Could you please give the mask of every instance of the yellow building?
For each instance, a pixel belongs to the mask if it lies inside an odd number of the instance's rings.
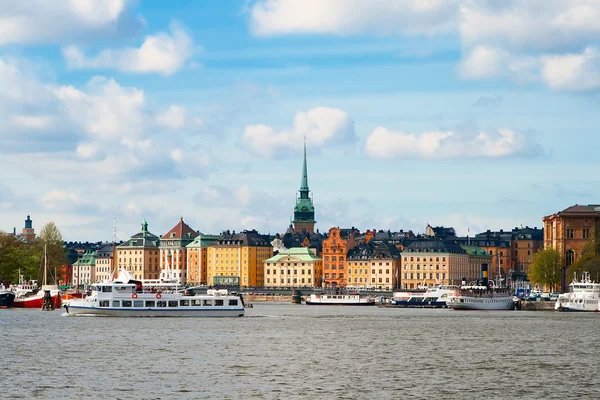
[[[117,254],[116,258],[118,267],[125,269],[131,273],[134,279],[159,279],[160,274],[159,245],[160,239],[155,235],[148,231],[148,223],[144,220],[142,224],[142,231],[132,237],[127,241],[116,248]]]
[[[364,288],[370,287],[370,262],[369,260],[372,253],[372,246],[363,245],[355,247],[349,251],[346,258],[347,268],[347,287]]]
[[[247,287],[264,286],[264,272],[263,261],[273,256],[273,249],[267,236],[258,234],[255,230],[234,234],[227,232],[220,236],[214,244],[208,247],[207,279],[210,286],[234,286]]]
[[[216,242],[219,238],[219,236],[213,235],[207,235],[201,234],[193,240],[191,243],[186,246],[187,250],[187,283],[194,285],[203,285],[208,283],[207,273],[208,257],[208,247]]]
[[[294,287],[320,287],[323,270],[322,259],[318,257],[309,249],[305,247],[298,247],[285,250],[264,261],[263,260],[265,281],[263,286],[272,287],[283,287],[287,288]]]

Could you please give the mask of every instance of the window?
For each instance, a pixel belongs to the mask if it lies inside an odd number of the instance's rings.
[[[167,301],[156,301],[156,307],[160,307],[162,308],[167,307]]]
[[[120,301],[118,300],[114,300],[113,303],[113,307],[120,307]]]
[[[108,307],[110,306],[110,302],[107,300],[102,300],[104,301],[100,301],[99,304],[100,307]]]
[[[203,301],[202,299],[202,306],[206,306],[211,307],[213,304],[213,300],[208,299],[204,299]]]
[[[223,306],[224,304],[224,300],[220,299],[216,299],[215,302],[215,306]]]
[[[565,255],[566,262],[565,263],[567,267],[574,263],[575,258],[575,254],[573,250],[568,250]]]
[[[571,228],[567,228],[566,231],[566,238],[571,239],[575,238],[574,237],[574,230]]]
[[[189,306],[190,304],[189,300],[180,300],[180,306]]]
[[[229,306],[237,306],[238,304],[238,300],[236,299],[230,299],[229,302]]]
[[[122,307],[132,307],[132,301],[128,300],[123,300],[122,303]]]
[[[140,307],[140,308],[144,306],[144,301],[142,300],[134,300],[133,305],[135,307]]]
[[[590,230],[589,228],[585,228],[584,230],[583,228],[583,237],[584,239],[588,239],[590,236]]]

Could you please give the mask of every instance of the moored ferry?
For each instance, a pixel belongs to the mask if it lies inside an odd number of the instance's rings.
[[[377,305],[381,307],[404,308],[442,308],[447,307],[447,300],[450,295],[454,294],[457,288],[455,285],[437,285],[439,286],[430,287],[417,291],[398,291],[394,292],[392,297],[388,302]]]
[[[15,295],[12,291],[8,289],[2,284],[0,284],[0,308],[9,308],[13,306]]]
[[[376,305],[375,298],[371,296],[367,296],[353,293],[348,293],[326,294],[316,293],[318,294],[311,294],[309,299],[306,300],[306,305],[327,305],[350,306],[372,306]]]
[[[453,294],[448,297],[447,303],[448,307],[458,310],[513,310],[515,307],[514,297],[511,289],[506,287],[497,286],[488,281],[488,275],[487,264],[482,264],[481,272],[482,276],[482,280],[475,285],[466,285],[466,282],[458,288]]]
[[[568,293],[560,294],[555,305],[555,310],[564,311],[593,312],[600,312],[600,283],[591,281],[587,272],[583,275],[583,280],[579,283],[574,276],[573,282],[569,285],[570,290]]]
[[[70,303],[65,306],[68,315],[89,315],[123,317],[166,317],[170,316],[185,317],[240,317],[244,315],[245,310],[242,296],[230,294],[225,290],[208,290],[206,294],[187,296],[180,292],[160,292],[144,291],[140,282],[131,280],[118,281],[95,284],[92,288],[91,294],[81,299],[72,299]]]

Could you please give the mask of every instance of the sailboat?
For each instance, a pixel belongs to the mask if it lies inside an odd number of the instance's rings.
[[[41,309],[43,304],[44,296],[45,291],[49,291],[53,303],[55,308],[59,308],[61,304],[60,291],[58,285],[51,285],[47,284],[47,258],[46,245],[44,248],[44,260],[43,283],[41,289],[37,287],[37,282],[31,281],[35,284],[23,285],[20,281],[20,285],[16,288],[22,287],[24,290],[16,290],[13,306],[15,308],[34,308]],[[21,275],[19,280],[22,280]]]

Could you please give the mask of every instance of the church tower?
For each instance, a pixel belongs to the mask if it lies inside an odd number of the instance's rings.
[[[296,204],[294,210],[294,216],[293,221],[294,231],[298,233],[308,232],[309,233],[314,233],[315,217],[314,205],[311,197],[308,185],[306,149],[306,139],[305,137],[304,148],[304,154],[302,176],[301,184],[299,192],[299,196],[296,200]]]
[[[24,239],[28,242],[33,242],[35,239],[35,231],[33,227],[32,226],[32,220],[31,220],[29,215],[27,215],[27,219],[25,221],[25,227],[23,228],[21,236]]]

